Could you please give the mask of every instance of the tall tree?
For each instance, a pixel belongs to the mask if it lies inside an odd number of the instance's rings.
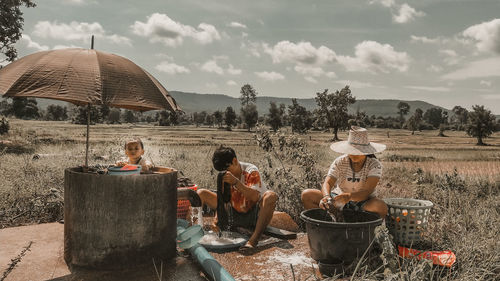
[[[439,128],[440,124],[446,123],[447,117],[447,112],[442,110],[443,109],[439,108],[433,107],[435,108],[431,108],[427,109],[423,116],[423,119],[430,124],[435,128]]]
[[[245,84],[245,85],[241,87],[240,94],[241,94],[240,98],[242,107],[247,105],[251,103],[255,103],[257,94],[258,94],[254,88],[249,84]]]
[[[223,113],[220,111],[218,110],[213,113],[215,123],[217,124],[218,128],[221,128],[222,127],[223,119],[224,121]]]
[[[212,127],[214,126],[214,119],[213,114],[207,114],[206,118],[205,119],[205,125],[209,125],[207,126]]]
[[[72,123],[77,124],[87,124],[87,112],[88,106],[75,106],[72,111]],[[90,123],[92,124],[101,123],[102,119],[98,107],[90,105]]]
[[[11,113],[9,114],[13,114],[16,118],[29,119],[36,119],[40,117],[40,114],[36,99],[32,98],[15,97],[12,102]]]
[[[415,130],[419,130],[422,122],[423,114],[423,110],[419,108],[417,108],[414,113],[408,120],[407,124],[408,128],[412,131],[412,135],[414,135]]]
[[[405,121],[404,116],[408,114],[410,110],[410,106],[408,103],[404,102],[399,102],[397,106],[398,110],[398,114],[400,115],[400,119],[401,127],[404,122]]]
[[[169,118],[171,125],[175,126],[179,124],[179,117],[180,117],[179,115],[183,113],[179,113],[175,111],[170,111],[168,112]]]
[[[255,103],[251,103],[246,105],[241,108],[241,115],[243,123],[247,126],[248,131],[249,131],[257,124],[258,120],[258,114],[257,107]]]
[[[111,108],[109,115],[108,113],[108,117],[107,122],[111,124],[119,124],[121,119],[121,109],[117,108],[113,108],[112,110]]]
[[[463,130],[464,126],[467,122],[468,116],[468,110],[458,105],[453,107],[452,111],[454,114],[459,125],[458,129],[461,130]]]
[[[21,10],[21,6],[30,7],[35,7],[36,5],[32,0],[2,0],[0,3],[0,53],[4,54],[6,58],[0,58],[0,62],[13,61],[17,58],[17,51],[14,45],[22,36],[23,25],[24,21],[23,14]]]
[[[493,133],[495,126],[495,117],[490,110],[485,109],[484,106],[475,105],[472,107],[473,111],[469,113],[469,120],[466,129],[467,134],[473,137],[477,137],[477,145],[485,145],[482,139],[489,136]]]
[[[332,128],[334,135],[333,140],[339,140],[338,135],[338,130],[343,129],[348,127],[348,105],[355,103],[356,99],[352,95],[348,85],[343,88],[339,92],[338,90],[334,93],[328,93],[328,89],[321,93],[317,93],[315,100],[319,107],[316,112],[317,113],[317,117],[322,119],[327,128]]]
[[[236,125],[236,121],[237,117],[235,112],[233,108],[230,106],[226,108],[224,115],[224,120],[228,130],[231,130],[231,127],[235,125]]]
[[[46,118],[49,120],[60,121],[68,119],[67,110],[68,109],[64,106],[51,104],[51,105],[48,106],[46,110],[47,111]]]
[[[123,113],[123,118],[125,123],[133,123],[137,122],[137,117],[132,110],[125,110],[124,115]]]
[[[275,102],[270,102],[269,114],[268,115],[267,122],[271,127],[274,132],[276,132],[283,124],[282,119],[283,111],[279,108],[278,107]]]
[[[305,107],[300,105],[297,101],[297,99],[292,98],[292,105],[289,105],[288,109],[288,113],[290,124],[292,128],[292,132],[303,133],[307,132],[307,130],[311,128],[312,124],[311,112],[307,111]]]

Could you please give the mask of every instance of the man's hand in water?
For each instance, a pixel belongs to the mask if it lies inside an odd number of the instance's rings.
[[[223,181],[232,185],[235,185],[238,181],[238,180],[231,172],[227,171],[224,176],[223,179]]]
[[[333,208],[332,202],[333,202],[331,197],[329,196],[325,196],[320,200],[319,207],[325,210],[329,210],[332,206]]]

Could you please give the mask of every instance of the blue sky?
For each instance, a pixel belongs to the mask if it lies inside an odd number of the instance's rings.
[[[225,94],[236,97],[242,85],[249,82],[261,95],[283,97],[310,98],[324,89],[336,90],[350,84],[353,94],[359,99],[388,99],[421,100],[449,108],[459,104],[469,109],[475,104],[484,105],[495,114],[500,114],[500,0],[317,0],[296,0],[252,1],[230,0],[210,1],[206,0],[160,1],[38,0],[36,8],[24,9],[25,23],[23,37],[17,44],[20,56],[43,50],[70,47],[90,48],[90,34],[96,35],[95,48],[127,57],[150,72],[161,81],[168,90]]]

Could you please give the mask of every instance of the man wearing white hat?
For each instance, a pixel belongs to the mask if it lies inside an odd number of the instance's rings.
[[[382,174],[382,166],[374,154],[385,150],[386,145],[370,142],[368,138],[368,133],[366,129],[360,127],[352,126],[349,132],[348,140],[334,143],[329,147],[333,150],[344,154],[334,160],[329,169],[321,190],[313,189],[307,189],[302,192],[302,199],[305,209],[318,208],[328,209],[334,206],[367,211],[376,213],[383,219],[387,214],[387,205],[381,200],[375,197],[375,189]]]

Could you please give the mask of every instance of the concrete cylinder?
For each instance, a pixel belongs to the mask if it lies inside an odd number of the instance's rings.
[[[70,268],[79,267],[97,269],[115,269],[124,268],[148,262],[152,262],[152,258],[165,261],[172,258],[176,255],[175,239],[176,235],[177,171],[173,170],[169,173],[132,175],[125,176],[115,175],[104,175],[82,172],[81,168],[69,168],[65,170],[64,217],[64,258]]]

